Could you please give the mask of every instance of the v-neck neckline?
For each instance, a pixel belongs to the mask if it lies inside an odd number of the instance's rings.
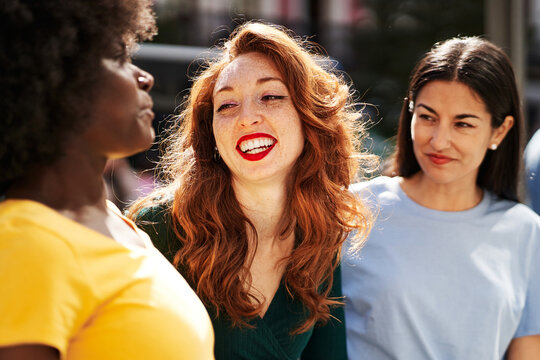
[[[282,288],[284,288],[283,279],[280,282],[278,287],[273,295],[273,296],[270,302],[266,311],[263,316],[257,315],[259,319],[264,321],[267,316],[274,313],[278,296],[281,296]]]

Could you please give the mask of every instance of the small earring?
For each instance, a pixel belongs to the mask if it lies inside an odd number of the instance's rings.
[[[409,101],[408,106],[408,110],[411,114],[414,110],[414,103],[411,99],[411,101]]]
[[[216,163],[220,161],[221,157],[218,149],[216,145],[215,147],[214,150],[213,159],[215,163],[216,161]]]
[[[490,149],[494,151],[497,150],[498,147],[497,144],[491,144],[490,147]]]

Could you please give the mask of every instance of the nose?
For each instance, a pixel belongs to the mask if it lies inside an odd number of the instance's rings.
[[[137,67],[136,68],[135,75],[137,83],[140,89],[145,90],[143,91],[149,92],[153,86],[154,84],[154,77],[149,73]]]
[[[254,125],[259,123],[262,119],[257,106],[253,101],[246,99],[242,104],[239,116],[239,124],[243,127]]]
[[[450,129],[448,129],[444,126],[438,125],[433,131],[430,143],[434,150],[441,151],[449,147],[451,142],[451,136]]]

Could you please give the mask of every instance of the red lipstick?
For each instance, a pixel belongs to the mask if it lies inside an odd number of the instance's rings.
[[[278,141],[274,137],[268,134],[262,133],[252,133],[254,134],[249,134],[241,137],[237,142],[236,149],[239,154],[245,159],[249,161],[257,161],[262,159],[268,155]],[[250,153],[245,153],[241,150],[240,145],[242,142],[246,141],[257,138],[266,138],[271,139],[274,141],[272,145],[265,150],[254,154]]]

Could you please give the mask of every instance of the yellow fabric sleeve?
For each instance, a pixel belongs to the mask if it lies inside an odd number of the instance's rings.
[[[93,297],[84,278],[84,273],[75,255],[66,243],[53,234],[32,224],[25,226],[18,224],[3,224],[0,234],[0,275],[2,282],[3,293],[0,297],[0,308],[2,312],[0,319],[0,346],[30,343],[36,343],[48,345],[58,349],[64,355],[68,345],[68,340],[77,330],[91,311],[91,304]]]

